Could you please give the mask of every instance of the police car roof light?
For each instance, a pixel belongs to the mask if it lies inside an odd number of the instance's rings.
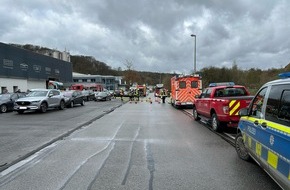
[[[236,84],[233,82],[222,82],[218,83],[211,83],[210,82],[209,87],[224,86],[233,86]]]
[[[278,77],[282,79],[285,78],[290,78],[290,72],[284,72],[286,73],[281,73],[277,76],[280,76]]]

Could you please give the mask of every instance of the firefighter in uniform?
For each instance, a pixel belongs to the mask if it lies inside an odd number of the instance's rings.
[[[162,103],[165,103],[165,100],[167,96],[166,91],[165,89],[161,89],[160,91],[160,95],[162,100]]]
[[[135,96],[135,101],[139,101],[139,93],[138,89],[135,89],[134,98]]]
[[[121,101],[123,101],[123,97],[124,93],[123,89],[121,89],[120,92]]]
[[[134,97],[133,99],[134,95],[134,91],[132,90],[130,90],[129,95],[130,102],[134,100]]]

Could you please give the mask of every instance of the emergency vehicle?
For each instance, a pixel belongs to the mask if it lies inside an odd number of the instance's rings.
[[[159,83],[161,84],[156,84],[154,92],[154,96],[159,98],[163,97],[161,96],[167,97],[167,93],[168,94],[166,89],[164,88],[164,84],[163,84]],[[165,94],[161,94],[162,90],[164,93]]]
[[[154,94],[155,98],[155,102],[156,101],[160,103],[160,98],[162,101],[162,103],[165,103],[165,99],[167,98],[168,94],[168,90],[164,88],[164,85],[162,84],[156,84]]]
[[[171,104],[175,107],[188,106],[192,106],[196,96],[200,94],[202,89],[202,83],[201,76],[197,74],[194,75],[178,76],[171,77]]]
[[[57,89],[61,90],[63,87],[63,83],[61,82],[49,80],[47,84],[47,89]]]
[[[146,90],[146,85],[137,85],[136,88],[138,90],[140,98],[141,97],[143,97],[141,96],[146,97],[146,92],[147,88]]]
[[[239,113],[241,117],[238,127],[238,133],[235,140],[235,147],[238,155],[241,159],[246,160],[253,158],[283,189],[290,189],[290,72],[286,73],[280,74],[281,79],[275,80],[267,83],[262,86],[255,96],[248,108],[241,109]]]
[[[253,98],[250,93],[245,86],[240,85],[236,85],[232,82],[225,82],[221,83],[212,83],[206,88],[203,91],[194,101],[193,110],[193,116],[196,121],[202,120],[211,125],[211,126],[214,131],[221,132],[227,127],[232,127],[237,128],[240,117],[238,114],[239,110],[248,106]]]
[[[105,90],[104,89],[102,84],[94,83],[83,83],[85,84],[79,83],[81,84],[75,84],[71,85],[70,89],[73,90],[81,90],[79,91],[86,90],[101,91]]]

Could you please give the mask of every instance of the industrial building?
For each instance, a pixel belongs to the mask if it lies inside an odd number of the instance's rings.
[[[0,93],[13,92],[20,90],[20,91],[24,92],[30,89],[37,88],[51,88],[51,80],[55,84],[62,84],[64,88],[69,88],[72,84],[79,83],[87,84],[90,83],[94,83],[101,84],[105,89],[110,90],[118,89],[121,82],[122,77],[99,75],[92,75],[77,73],[72,71],[72,64],[70,61],[70,56],[68,52],[62,52],[55,50],[51,51],[47,50],[41,51],[37,53],[21,48],[6,44],[0,42]]]
[[[73,83],[95,83],[102,84],[105,89],[110,90],[114,90],[118,89],[121,82],[122,77],[111,76],[97,75],[92,75],[77,73],[73,72]]]
[[[68,83],[72,82],[72,64],[69,60],[69,54],[66,52],[55,52],[51,54],[51,56],[44,55],[6,44],[0,42],[0,93],[9,92],[14,92],[18,90],[25,91],[35,88],[47,88],[49,81],[58,81],[64,83]],[[57,58],[51,57],[53,56],[57,56]],[[65,60],[58,59],[60,58]]]

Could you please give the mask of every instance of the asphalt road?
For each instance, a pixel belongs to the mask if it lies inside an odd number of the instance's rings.
[[[120,100],[112,99],[112,101],[100,102],[93,102],[95,101],[86,102],[85,106],[76,105],[74,108],[67,108],[64,110],[50,110],[46,113],[26,112],[23,114],[19,114],[16,112],[12,112],[0,114],[0,163],[0,171],[2,171],[8,167],[20,161],[46,146],[64,137],[83,126],[84,126],[112,111],[123,104]]]
[[[18,117],[25,121],[10,119],[15,125],[22,126],[23,137],[27,136],[28,125],[33,124],[28,142],[32,143],[35,137],[39,144],[39,136],[48,142],[56,136],[55,130],[66,127],[58,133],[63,134],[68,132],[70,127],[83,126],[69,135],[56,141],[49,146],[41,150],[19,163],[0,173],[0,189],[10,190],[21,189],[117,189],[207,189],[223,189],[280,189],[275,183],[257,164],[243,161],[236,154],[234,147],[201,124],[194,122],[192,118],[168,104],[143,102],[136,103],[127,103],[98,119],[87,123],[92,117],[98,114],[90,112],[98,108],[88,106],[84,108],[72,108],[75,110],[53,111],[43,114],[28,114],[20,115],[10,114],[9,117],[14,118]],[[13,152],[13,148],[22,144],[18,143],[13,146],[8,147],[12,149],[7,153]],[[80,110],[87,110],[84,115],[80,115]],[[48,119],[49,114],[57,118]],[[39,118],[38,122],[29,120]],[[68,118],[63,117],[70,114]],[[28,148],[33,148],[32,144]]]

